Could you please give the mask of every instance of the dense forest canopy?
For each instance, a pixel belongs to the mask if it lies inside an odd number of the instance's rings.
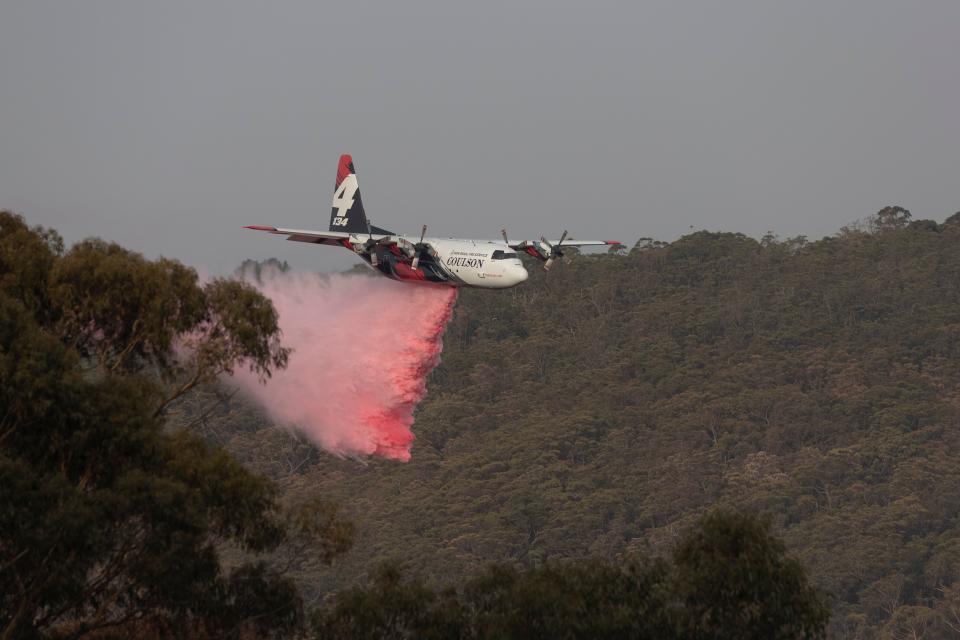
[[[695,232],[670,244],[642,238],[629,252],[579,256],[547,273],[530,264],[531,281],[506,293],[464,289],[445,337],[445,350],[417,416],[412,462],[405,465],[312,459],[302,443],[271,430],[251,411],[241,432],[210,420],[207,432],[247,464],[274,476],[291,494],[318,491],[341,503],[357,532],[354,548],[329,569],[297,576],[308,597],[363,580],[380,559],[399,558],[430,584],[443,584],[447,576],[469,576],[491,558],[532,566],[564,558],[598,557],[613,561],[631,554],[666,555],[705,511],[718,506],[766,516],[832,600],[831,638],[952,637],[960,627],[960,213],[942,223],[913,219],[902,207],[890,207],[823,240],[752,238],[732,233]]]
[[[150,261],[112,244],[90,239],[66,250],[58,236],[5,212],[0,220],[0,637],[39,637],[308,635],[512,637],[591,637],[699,637],[818,637],[827,622],[821,593],[829,598],[831,638],[951,637],[960,628],[960,213],[941,223],[913,219],[902,207],[891,207],[820,242],[697,231],[670,244],[642,238],[631,250],[580,256],[545,273],[530,264],[531,281],[507,292],[464,290],[446,334],[444,354],[413,428],[417,435],[411,462],[335,460],[277,427],[215,380],[239,366],[266,376],[288,360],[272,306],[250,286],[225,278],[201,284],[194,271],[170,260]]]

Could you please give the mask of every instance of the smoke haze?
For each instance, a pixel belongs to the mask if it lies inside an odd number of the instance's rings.
[[[455,288],[406,283],[360,275],[295,273],[265,270],[256,286],[271,299],[278,312],[284,346],[293,348],[287,369],[276,372],[264,386],[253,373],[238,370],[231,379],[277,423],[298,430],[318,446],[336,455],[361,456],[374,455],[407,462],[414,436],[411,430],[414,409],[426,393],[426,377],[439,362],[443,335],[456,299]]]

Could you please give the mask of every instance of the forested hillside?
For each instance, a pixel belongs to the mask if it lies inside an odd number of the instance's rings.
[[[532,263],[530,281],[506,292],[463,290],[446,334],[444,354],[413,426],[417,436],[411,462],[339,459],[323,453],[270,421],[233,391],[226,374],[242,366],[268,377],[289,360],[274,307],[250,285],[227,278],[201,282],[195,271],[173,260],[151,259],[95,238],[66,248],[58,235],[0,210],[0,636],[14,638],[499,637],[798,638],[844,638],[960,638],[960,213],[942,222],[912,221],[907,210],[890,206],[866,221],[816,242],[698,231],[669,244],[643,239],[628,251],[578,256],[546,273]]]
[[[551,560],[589,556],[615,560],[636,552],[663,556],[706,510],[718,506],[765,515],[820,586],[831,595],[833,638],[949,637],[960,629],[960,213],[943,222],[911,221],[907,211],[891,206],[863,223],[816,242],[698,231],[669,244],[642,239],[628,252],[579,257],[546,273],[531,263],[531,281],[508,292],[464,290],[445,338],[444,355],[417,416],[411,463],[341,460],[317,453],[235,401],[230,412],[203,421],[207,437],[224,443],[243,463],[278,480],[288,497],[319,495],[338,504],[355,527],[354,547],[329,568],[293,561],[291,565],[309,604],[330,590],[361,582],[383,558],[405,560],[407,571],[433,585],[471,575],[492,559],[536,566]]]

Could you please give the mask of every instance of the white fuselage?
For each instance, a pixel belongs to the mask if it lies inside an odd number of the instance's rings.
[[[516,252],[505,244],[488,241],[462,240],[451,239],[439,240],[430,241],[437,255],[437,259],[444,268],[470,286],[492,288],[505,288],[515,286],[528,279],[528,274]]]
[[[429,244],[431,262],[442,274],[447,282],[452,285],[499,289],[513,287],[527,280],[528,274],[516,252],[505,243],[485,240],[424,238],[424,243]],[[419,241],[419,237],[399,236],[400,244],[411,246]],[[365,239],[361,234],[355,238],[359,243]],[[422,259],[421,264],[427,261]]]

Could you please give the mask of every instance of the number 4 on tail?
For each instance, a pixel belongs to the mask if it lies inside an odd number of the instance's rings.
[[[334,195],[333,208],[337,210],[337,214],[333,220],[333,225],[340,226],[347,226],[349,222],[347,215],[354,204],[354,196],[358,188],[358,182],[355,174],[349,174],[343,180],[337,189]]]

